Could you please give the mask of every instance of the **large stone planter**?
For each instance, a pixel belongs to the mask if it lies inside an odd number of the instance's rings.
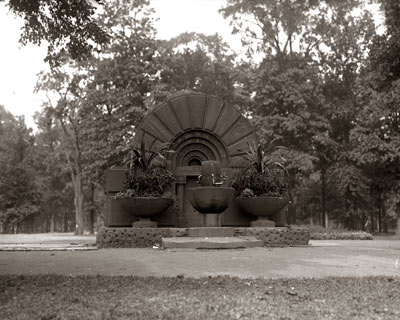
[[[241,198],[237,199],[240,206],[247,212],[258,217],[257,221],[252,221],[251,224],[252,227],[274,227],[275,223],[267,218],[269,218],[279,213],[288,203],[289,199],[282,197],[250,197],[246,198]]]
[[[121,206],[132,215],[138,217],[140,220],[133,222],[133,227],[157,227],[157,223],[150,220],[150,218],[165,211],[173,202],[172,198],[152,197],[136,197],[132,198],[121,199],[117,201],[121,201]]]

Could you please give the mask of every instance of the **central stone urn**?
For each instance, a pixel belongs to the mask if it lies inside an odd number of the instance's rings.
[[[221,221],[220,214],[227,209],[233,199],[234,193],[234,189],[229,187],[221,187],[225,183],[226,177],[221,174],[220,165],[220,161],[202,161],[201,166],[201,174],[198,179],[198,183],[202,185],[194,188],[189,188],[188,191],[189,200],[194,208],[200,213],[203,214],[203,227],[221,227]]]

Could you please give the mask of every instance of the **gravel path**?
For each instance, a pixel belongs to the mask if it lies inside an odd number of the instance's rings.
[[[181,275],[198,278],[205,276],[227,275],[248,278],[262,277],[269,278],[313,277],[320,278],[330,276],[400,276],[400,240],[365,240],[361,241],[353,240],[328,241],[310,241],[310,246],[304,247],[272,248],[254,248],[243,250],[202,250],[174,249],[164,250],[147,248],[127,249],[107,249],[84,251],[38,251],[18,252],[0,251],[0,274],[49,274],[72,275],[126,275],[149,276],[174,276]],[[82,246],[92,243],[94,238],[85,236],[82,238],[64,235],[64,244],[78,243],[80,240]],[[57,243],[62,246],[61,236],[51,235],[48,240],[48,245]],[[34,246],[34,240],[25,242]],[[0,237],[0,245],[4,238]]]

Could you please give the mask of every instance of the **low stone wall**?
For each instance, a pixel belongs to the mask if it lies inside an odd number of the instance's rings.
[[[303,227],[285,227],[265,228],[255,227],[253,228],[235,228],[234,230],[236,235],[253,236],[260,240],[264,241],[264,246],[269,247],[277,246],[279,247],[301,245],[307,245],[310,239],[310,233],[308,229]]]
[[[151,247],[156,244],[161,245],[161,237],[182,237],[188,235],[188,228],[116,228],[104,227],[97,233],[97,248],[130,248]],[[234,236],[253,236],[260,240],[264,241],[264,246],[269,247],[280,247],[302,245],[307,245],[310,238],[310,233],[307,228],[299,227],[288,228],[284,227],[268,228],[255,227],[257,228],[240,227],[242,228],[234,228]]]
[[[161,245],[161,237],[181,237],[188,234],[188,230],[185,228],[120,228],[102,227],[97,235],[96,243],[98,248],[130,248],[151,247],[156,244]]]

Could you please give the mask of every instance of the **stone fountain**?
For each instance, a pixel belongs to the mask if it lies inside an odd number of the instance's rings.
[[[192,205],[199,213],[203,215],[203,227],[221,227],[221,218],[220,214],[226,210],[233,199],[234,193],[234,189],[230,187],[225,187],[221,186],[226,182],[227,177],[221,174],[220,163],[219,161],[208,160],[210,161],[201,161],[201,174],[198,178],[198,182],[201,186],[188,189],[188,193],[189,199]]]
[[[170,191],[175,201],[162,212],[153,216],[148,222],[147,207],[135,209],[136,215],[132,215],[132,206],[125,207],[123,202],[115,199],[115,195],[124,189],[123,182],[127,168],[113,167],[107,171],[105,188],[107,195],[107,203],[105,213],[105,227],[97,234],[98,247],[147,247],[160,244],[166,247],[168,242],[177,247],[184,242],[194,248],[225,248],[242,247],[261,244],[267,246],[304,245],[308,243],[309,231],[303,228],[291,227],[284,227],[285,209],[271,216],[261,205],[261,214],[248,212],[248,208],[233,197],[233,189],[227,187],[230,178],[234,177],[236,168],[243,168],[243,155],[249,151],[249,145],[257,143],[258,139],[254,128],[242,114],[240,110],[216,97],[195,92],[183,92],[169,97],[166,101],[157,106],[142,119],[135,132],[135,139],[139,145],[142,141],[153,150],[158,150],[167,144],[170,151],[166,157],[166,166],[175,176],[176,180]],[[249,244],[247,236],[254,236],[258,242],[254,241]],[[230,238],[229,242],[225,239],[221,239],[221,243],[217,243],[217,238]],[[268,221],[264,218],[258,219],[267,215]],[[139,225],[144,228],[133,227]]]

